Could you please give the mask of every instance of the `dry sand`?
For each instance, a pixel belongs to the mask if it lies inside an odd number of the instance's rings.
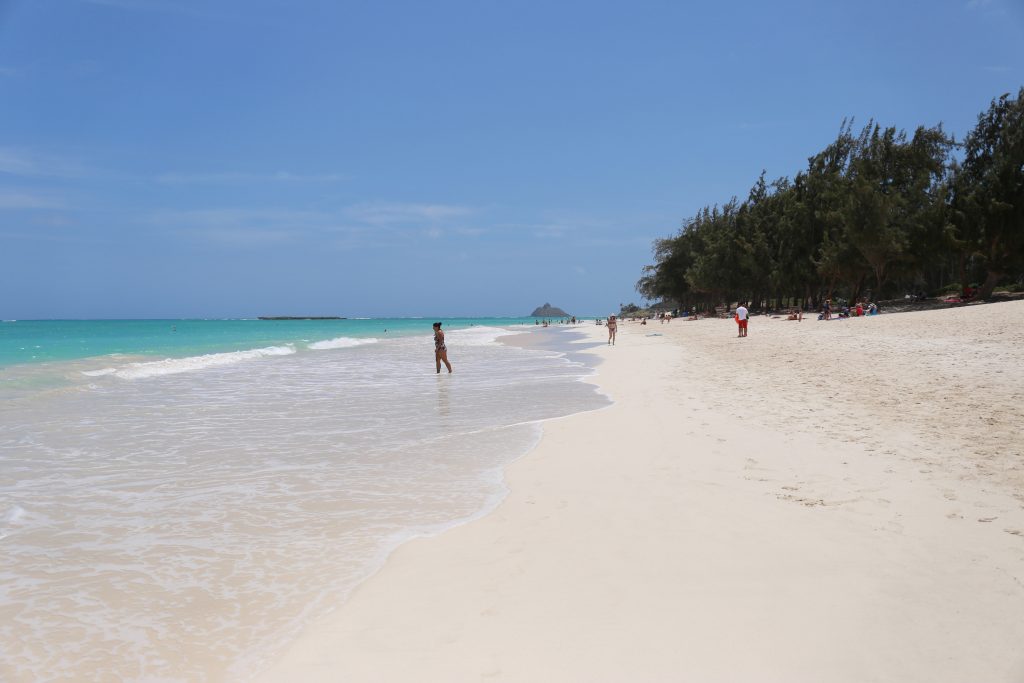
[[[592,349],[603,359],[595,380],[617,403],[610,408],[547,423],[540,446],[508,469],[509,496],[493,514],[440,535],[406,544],[335,613],[309,630],[264,677],[271,681],[554,681],[1017,682],[1024,681],[1024,348],[1020,331],[1024,302],[826,322],[754,318],[748,339],[737,339],[732,320],[621,325],[617,346]],[[591,340],[603,340],[604,328],[585,326]]]

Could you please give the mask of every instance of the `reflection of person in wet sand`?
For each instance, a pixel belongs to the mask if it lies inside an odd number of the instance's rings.
[[[449,394],[450,382],[446,381],[439,381],[438,386],[438,412],[440,416],[447,417],[451,414]]]
[[[617,316],[613,315],[608,317],[607,325],[609,337],[608,342],[609,345],[614,345],[616,336],[617,328],[617,322],[616,317]]]
[[[440,373],[441,363],[443,362],[450,374],[453,368],[447,358],[447,351],[444,338],[444,333],[441,329],[442,322],[435,322],[433,326],[435,346],[436,373]]]

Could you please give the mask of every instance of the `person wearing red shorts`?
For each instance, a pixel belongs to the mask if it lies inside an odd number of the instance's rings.
[[[749,316],[748,309],[742,304],[736,308],[736,319],[738,326],[738,337],[746,337],[747,335],[748,320]]]

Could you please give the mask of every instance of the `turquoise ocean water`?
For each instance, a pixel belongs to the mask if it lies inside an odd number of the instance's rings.
[[[435,373],[431,324],[429,319],[319,321],[197,320],[0,322],[0,653],[0,681],[83,680],[248,681],[305,629],[337,605],[405,539],[441,531],[491,510],[504,495],[503,468],[534,447],[545,420],[606,406],[610,401],[586,381],[594,362],[578,352],[585,336],[567,327],[537,328],[531,319],[443,319],[454,374]],[[506,335],[528,332],[527,345],[502,343]]]
[[[179,357],[247,350],[283,345],[322,342],[345,337],[361,339],[376,337],[430,334],[434,319],[418,318],[391,319],[293,320],[284,321],[241,319],[211,320],[26,320],[0,322],[0,367],[18,364],[73,360],[114,354]],[[458,329],[472,326],[533,324],[534,318],[441,318],[445,329]]]

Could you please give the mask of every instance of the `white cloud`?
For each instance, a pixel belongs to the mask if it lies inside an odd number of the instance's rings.
[[[239,247],[261,247],[278,245],[293,241],[295,234],[286,230],[252,229],[240,227],[241,228],[215,228],[203,231],[199,234],[203,239],[228,246]]]
[[[394,203],[361,204],[350,207],[346,212],[350,217],[361,222],[376,225],[395,225],[428,222],[439,222],[470,215],[475,212],[472,208],[464,206],[436,204]]]
[[[334,173],[324,174],[299,174],[286,171],[262,174],[243,172],[191,173],[169,172],[156,177],[157,182],[164,184],[242,184],[272,182],[303,184],[304,183],[327,183],[344,181],[350,179],[346,175]]]
[[[41,154],[28,150],[6,147],[0,147],[0,174],[33,177],[53,177],[74,178],[89,175],[90,171],[80,163],[72,160],[51,155]]]
[[[373,248],[400,248],[416,241],[441,239],[450,236],[476,236],[487,232],[485,228],[451,225],[456,219],[472,212],[469,207],[435,204],[362,204],[334,211],[236,208],[238,207],[159,211],[144,217],[142,221],[183,237],[234,246],[261,247],[289,242],[310,241],[340,249]]]
[[[332,220],[332,216],[321,212],[302,211],[225,208],[158,212],[148,216],[148,222],[165,228],[171,232],[185,237],[229,246],[257,248],[296,241],[313,233],[325,230]]]
[[[0,210],[37,209],[55,209],[64,208],[63,202],[58,198],[48,195],[31,192],[4,190],[0,190]]]
[[[533,235],[538,238],[543,239],[561,239],[565,237],[573,231],[573,227],[563,224],[545,224],[541,225],[533,226]]]

